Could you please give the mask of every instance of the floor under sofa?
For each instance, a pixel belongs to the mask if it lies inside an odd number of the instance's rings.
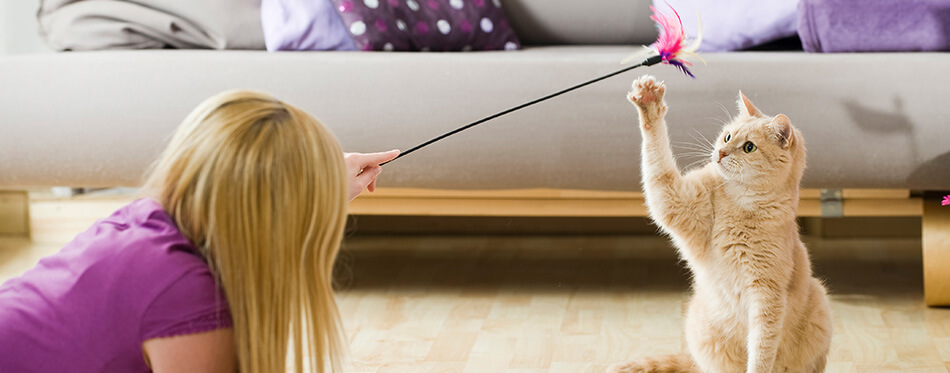
[[[384,206],[406,202],[420,210],[426,207],[411,190],[384,191],[353,203],[352,209],[363,214],[352,217],[341,255],[339,301],[351,350],[350,372],[602,372],[608,364],[647,355],[671,353],[682,350],[681,319],[688,288],[688,275],[666,240],[640,214],[628,212],[609,217],[566,216],[562,208],[598,207],[591,194],[561,193],[558,199],[585,199],[588,203],[546,203],[548,216],[536,212],[523,217],[480,215],[468,207],[454,215],[442,205],[442,215],[420,211],[414,216],[386,214]],[[845,219],[822,218],[822,193],[803,193],[802,223],[817,275],[825,280],[831,292],[836,329],[827,372],[920,371],[947,371],[950,367],[950,309],[925,307],[921,242],[921,198],[898,191],[843,191]],[[52,253],[93,222],[129,201],[130,195],[90,195],[59,198],[43,193],[30,193],[28,222],[32,238],[0,235],[0,282],[25,271],[42,257]],[[536,197],[535,202],[555,197],[552,191],[508,192],[493,199]],[[602,200],[616,199],[610,204],[636,203],[636,194],[599,195]],[[871,218],[860,207],[891,208],[891,218]],[[390,200],[385,204],[372,204],[372,198]],[[474,201],[486,194],[467,194]]]

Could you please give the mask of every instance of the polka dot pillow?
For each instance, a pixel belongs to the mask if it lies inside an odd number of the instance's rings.
[[[520,49],[521,45],[509,23],[499,0],[333,0],[334,4],[350,33],[358,50],[409,51],[459,51],[482,50],[509,50]]]

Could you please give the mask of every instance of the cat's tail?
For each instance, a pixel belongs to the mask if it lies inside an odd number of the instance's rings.
[[[669,355],[643,358],[628,362],[616,364],[607,369],[608,373],[696,373],[701,372],[689,354],[678,354],[676,355]]]

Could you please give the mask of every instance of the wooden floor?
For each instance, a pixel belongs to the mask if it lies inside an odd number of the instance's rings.
[[[356,232],[346,238],[340,264],[340,306],[351,347],[350,372],[602,372],[608,364],[647,355],[681,351],[681,318],[688,282],[687,272],[678,264],[667,241],[658,237],[624,236],[365,236]],[[835,334],[827,372],[946,372],[950,366],[950,309],[929,309],[923,306],[920,241],[916,239],[809,239],[817,274],[825,279],[832,293],[835,322]],[[91,223],[90,215],[107,214],[119,201],[80,204],[40,204],[32,209],[35,240],[0,238],[0,282],[21,273],[49,254]]]

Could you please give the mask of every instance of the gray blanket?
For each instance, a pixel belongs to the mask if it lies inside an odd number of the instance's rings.
[[[204,0],[198,1],[156,0],[123,1],[117,0],[42,0],[37,16],[41,35],[53,49],[62,51],[71,50],[192,48],[205,49],[265,49],[260,19],[260,0]]]

